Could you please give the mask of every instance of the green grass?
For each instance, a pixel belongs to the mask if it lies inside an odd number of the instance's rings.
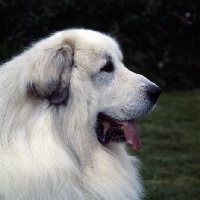
[[[139,157],[142,162],[142,167],[141,172],[143,177],[146,193],[146,199],[153,200],[200,200],[200,91],[194,91],[192,92],[181,92],[163,93],[160,98],[156,108],[151,114],[137,121],[141,141],[142,139],[143,148],[138,153],[134,153]]]

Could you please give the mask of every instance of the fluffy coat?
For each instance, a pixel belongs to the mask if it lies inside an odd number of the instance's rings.
[[[153,107],[148,101],[144,93],[144,88],[151,82],[142,76],[133,73],[123,66],[121,52],[115,40],[106,35],[93,31],[81,29],[79,30],[73,29],[59,32],[34,44],[18,56],[1,66],[0,73],[0,200],[7,200],[113,200],[140,200],[143,194],[141,179],[138,172],[138,158],[127,155],[123,144],[109,142],[104,146],[97,140],[95,128],[98,113],[103,112],[119,119],[140,117],[148,112]],[[107,57],[111,57],[116,68],[115,72],[99,74],[100,68],[105,64]]]

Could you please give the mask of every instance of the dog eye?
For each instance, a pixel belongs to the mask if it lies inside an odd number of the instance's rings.
[[[108,72],[109,73],[113,71],[114,71],[114,67],[112,62],[110,61],[108,61],[101,69],[100,71]]]

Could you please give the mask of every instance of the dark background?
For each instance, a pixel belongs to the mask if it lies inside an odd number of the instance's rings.
[[[108,33],[117,38],[121,46],[125,56],[125,64],[133,71],[143,74],[166,90],[185,89],[192,89],[200,87],[200,50],[199,46],[200,36],[200,19],[199,14],[200,4],[200,0],[104,0],[98,1],[86,0],[82,1],[76,0],[62,0],[58,1],[52,0],[0,0],[0,62],[4,62],[21,51],[31,43],[56,31],[74,27],[81,27],[93,29]]]

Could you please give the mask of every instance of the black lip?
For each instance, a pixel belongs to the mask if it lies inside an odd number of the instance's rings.
[[[96,132],[98,141],[103,144],[105,144],[111,141],[114,142],[118,143],[119,142],[126,142],[126,139],[124,133],[120,129],[119,130],[117,126],[113,126],[108,129],[104,135],[104,128],[102,124],[101,123],[102,120],[106,117],[107,117],[107,116],[101,113],[99,113],[97,117]]]

